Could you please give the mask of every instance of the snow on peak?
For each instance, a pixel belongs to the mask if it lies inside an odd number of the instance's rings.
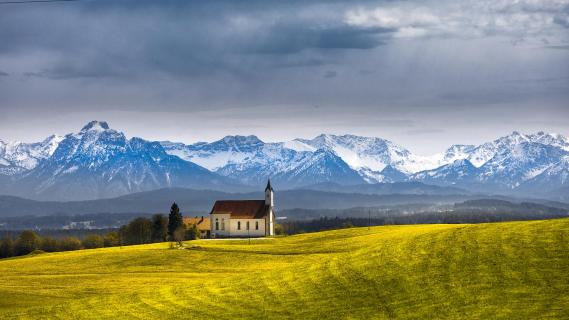
[[[458,159],[454,161],[449,165],[456,168],[463,167],[474,167],[470,161],[466,159]]]
[[[52,155],[58,147],[59,143],[63,140],[63,136],[52,135],[41,142],[33,143],[13,142],[7,143],[0,142],[0,159],[1,165],[15,167],[14,173],[20,172],[22,170],[30,170],[36,167],[40,161],[46,159]]]
[[[56,135],[52,135],[45,139],[42,143],[43,146],[44,144],[45,151],[48,156],[51,156],[55,151],[59,145],[60,142],[65,138],[64,136]]]
[[[316,148],[305,143],[298,139],[293,140],[287,141],[282,143],[283,147],[289,149],[299,152],[312,152],[316,151]]]
[[[107,122],[105,121],[98,121],[94,120],[96,121],[92,121],[85,125],[81,130],[81,132],[90,131],[102,131],[110,129],[110,128]]]
[[[263,144],[263,140],[262,142],[257,136],[253,135],[244,136],[238,135],[231,135],[225,137],[219,141],[217,142],[219,142],[223,141],[225,144],[234,146],[247,145],[254,145]]]

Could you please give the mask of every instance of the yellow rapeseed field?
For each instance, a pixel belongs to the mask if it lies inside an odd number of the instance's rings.
[[[170,249],[168,243],[47,254],[0,260],[0,318],[49,319],[282,319],[384,319],[400,318],[421,319],[516,319],[569,318],[569,219],[470,225],[427,225],[356,228],[247,242],[242,240],[218,241],[199,240],[186,243],[186,249]]]

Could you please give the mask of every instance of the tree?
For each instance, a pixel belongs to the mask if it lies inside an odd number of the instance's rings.
[[[119,233],[115,231],[107,233],[104,237],[104,247],[110,247],[117,246],[120,244],[119,237]]]
[[[84,248],[89,249],[100,248],[104,246],[104,239],[100,235],[92,234],[93,235],[89,235],[83,239],[82,244]]]
[[[168,226],[169,220],[164,215],[160,214],[156,214],[152,216],[152,242],[163,242],[167,240],[168,230]]]
[[[0,258],[4,258],[11,257],[14,255],[14,243],[11,237],[7,236],[0,240]]]
[[[120,227],[118,231],[118,241],[120,246],[127,245],[127,241],[128,225],[124,225]]]
[[[136,218],[127,225],[126,232],[126,244],[145,244],[151,242],[152,230],[152,221],[147,218]]]
[[[194,240],[199,239],[200,235],[199,229],[198,228],[196,224],[190,224],[186,230],[185,231],[185,240]]]
[[[51,237],[45,237],[43,238],[42,238],[40,247],[42,251],[49,252],[55,252],[60,251],[60,247],[57,240],[55,238]]]
[[[74,237],[66,237],[60,240],[60,247],[62,251],[69,251],[78,250],[82,248],[82,246],[81,242],[78,238]]]
[[[39,249],[41,240],[39,236],[34,232],[30,230],[26,230],[21,233],[18,238],[16,242],[15,249],[15,253],[18,255],[23,255],[31,253],[35,250]]]
[[[178,205],[174,202],[171,207],[171,208],[168,220],[168,235],[170,236],[172,240],[176,241],[175,237],[175,233],[180,231],[179,230],[179,229],[184,227],[183,218],[180,212]],[[182,239],[183,237],[183,232],[182,234]]]
[[[171,240],[177,242],[177,245],[181,247],[183,243],[182,243],[185,237],[185,228],[183,225],[181,226],[173,232],[173,235],[171,236]]]

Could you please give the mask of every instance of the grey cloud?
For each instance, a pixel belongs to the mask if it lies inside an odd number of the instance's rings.
[[[548,46],[542,47],[546,49],[563,50],[569,50],[569,45],[550,45],[552,46]]]
[[[330,79],[331,78],[335,78],[337,76],[337,72],[332,70],[330,70],[326,72],[323,77],[326,78]]]
[[[291,22],[283,25],[279,24],[271,27],[267,33],[261,37],[260,43],[254,44],[246,50],[252,53],[287,54],[292,54],[311,49],[372,49],[382,44],[382,40],[379,35],[393,31],[392,29],[384,28],[362,28],[343,25],[331,27],[312,27],[308,24]]]
[[[406,134],[414,136],[415,135],[435,134],[440,133],[444,133],[445,131],[446,130],[438,129],[430,129],[426,128],[428,129],[423,129],[409,130],[405,132]]]
[[[123,122],[162,117],[164,125],[176,118],[180,131],[163,131],[175,136],[181,131],[191,131],[196,136],[220,136],[218,123],[223,123],[224,133],[242,133],[248,127],[256,129],[260,118],[270,125],[265,134],[276,137],[289,132],[291,123],[299,124],[310,135],[323,131],[352,132],[355,127],[368,134],[396,133],[421,147],[429,144],[406,132],[448,124],[447,132],[455,134],[470,124],[464,124],[465,113],[471,123],[495,119],[494,133],[505,119],[523,120],[539,113],[546,120],[567,117],[569,94],[567,47],[569,36],[564,21],[568,14],[565,0],[537,1],[432,1],[288,1],[266,0],[260,1],[106,0],[55,4],[3,7],[0,13],[0,66],[9,66],[10,77],[2,76],[0,90],[0,134],[4,134],[31,114],[43,117],[53,113],[83,115],[105,118],[107,113],[124,112]],[[202,126],[202,112],[216,111],[212,121]],[[360,20],[348,19],[350,12],[361,12]],[[521,126],[509,128],[524,131],[523,122],[515,122]],[[81,118],[77,126],[89,119]]]
[[[1,70],[0,71],[0,76],[3,77],[9,76],[10,74]]]

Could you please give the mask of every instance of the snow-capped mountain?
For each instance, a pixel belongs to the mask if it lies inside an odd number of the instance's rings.
[[[452,156],[447,159],[455,159],[453,165],[445,165],[432,170],[428,170],[412,175],[409,179],[441,185],[466,185],[477,190],[497,192],[501,191],[514,190],[523,185],[525,190],[529,190],[538,185],[543,185],[540,191],[544,192],[553,188],[567,185],[567,179],[563,179],[563,170],[566,166],[566,160],[569,153],[567,138],[560,135],[540,133],[528,135],[514,132],[512,134],[481,145],[476,147],[468,146],[455,146],[450,148]],[[469,161],[464,168],[464,162],[459,162],[460,165],[454,165],[459,161]],[[545,180],[550,182],[544,184],[538,181]]]
[[[332,155],[342,160],[344,165],[356,173],[367,183],[395,182],[411,180],[440,185],[458,185],[484,191],[504,191],[513,190],[522,185],[531,185],[534,178],[558,163],[569,151],[569,144],[566,138],[560,135],[542,133],[524,135],[518,132],[514,133],[477,146],[471,145],[453,145],[444,152],[428,157],[419,156],[392,142],[384,139],[349,135],[331,135],[323,134],[311,139],[298,139],[281,143],[265,143],[254,136],[229,136],[212,143],[199,143],[190,145],[162,143],[168,153],[197,163],[221,175],[234,177],[246,184],[255,184],[267,176],[281,177],[284,184],[289,188],[309,182],[297,180],[294,184],[286,184],[290,180],[286,175],[295,175],[296,170],[302,163],[314,161],[313,155],[317,153]],[[323,175],[316,180],[328,182],[344,182],[341,177]],[[343,167],[342,172],[350,172],[351,177],[354,173]],[[349,183],[356,182],[357,179],[350,179]],[[561,186],[566,184],[565,180],[561,180]]]
[[[113,196],[165,187],[178,186],[209,188],[230,183],[228,179],[219,176],[195,164],[167,154],[158,142],[151,142],[138,138],[127,139],[124,134],[110,128],[106,122],[92,121],[76,133],[65,135],[49,158],[45,159],[32,169],[12,179],[12,189],[26,190],[37,198],[78,199],[93,199]]]
[[[235,178],[247,185],[260,185],[270,177],[276,184],[289,188],[323,182],[335,182],[347,184],[364,183],[364,180],[339,157],[332,153],[322,150],[318,150],[290,143],[265,143],[255,136],[228,136],[220,140],[210,143],[197,143],[193,145],[186,145],[168,142],[161,142],[163,146],[169,154],[178,156],[185,160],[194,162],[220,175]]]
[[[343,185],[369,183],[385,183],[415,181],[436,185],[452,186],[485,192],[507,192],[546,193],[550,190],[565,190],[569,183],[569,140],[562,135],[542,133],[524,135],[517,132],[480,145],[453,145],[443,152],[429,157],[415,155],[410,151],[388,140],[370,137],[322,134],[312,139],[296,139],[284,142],[267,143],[255,136],[228,136],[213,142],[200,142],[188,145],[174,142],[152,142],[137,138],[127,139],[124,133],[111,129],[106,122],[92,121],[78,132],[61,136],[52,136],[39,143],[0,143],[0,192],[38,198],[75,199],[91,199],[165,187],[192,187],[204,189],[240,190],[262,186],[269,176],[280,189],[301,187],[323,183],[333,183]]]
[[[526,189],[530,192],[535,189],[547,191],[552,191],[564,188],[569,188],[569,156],[564,156],[560,161],[549,166],[543,170],[537,170],[535,175],[523,182],[519,189],[525,190]],[[564,198],[569,198],[569,193],[567,193]]]
[[[40,161],[51,156],[63,138],[62,136],[52,135],[41,142],[33,143],[12,142],[7,143],[0,140],[0,174],[11,175],[35,168]]]
[[[444,165],[436,169],[423,171],[415,174],[410,177],[410,179],[420,181],[428,184],[443,185],[451,184],[459,186],[471,184],[477,182],[478,170],[468,159],[458,159],[449,164]]]
[[[296,141],[316,149],[322,149],[332,152],[345,161],[350,167],[368,177],[371,183],[374,179],[371,173],[376,174],[380,173],[385,167],[390,166],[401,172],[409,174],[428,168],[436,168],[439,164],[437,160],[429,157],[422,157],[413,154],[408,150],[388,140],[379,138],[355,136],[356,135],[332,135],[324,134],[318,136],[311,140],[301,139],[296,139]]]

